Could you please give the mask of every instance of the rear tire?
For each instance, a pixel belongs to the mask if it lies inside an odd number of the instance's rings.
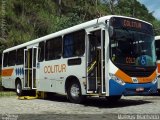
[[[22,96],[23,91],[22,90],[22,85],[20,81],[17,81],[16,84],[16,92],[18,96]]]
[[[78,83],[75,79],[75,81],[72,81],[69,85],[67,89],[67,94],[68,98],[70,101],[70,102],[78,104],[83,102],[84,98],[84,97],[81,92],[81,88],[79,82]]]
[[[2,86],[0,86],[0,91],[4,91],[6,89]]]

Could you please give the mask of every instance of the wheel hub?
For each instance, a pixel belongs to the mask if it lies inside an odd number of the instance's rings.
[[[20,86],[21,88],[20,84],[17,84],[17,93],[20,93]]]
[[[71,96],[75,98],[79,97],[79,91],[80,93],[78,85],[74,84],[71,86]]]

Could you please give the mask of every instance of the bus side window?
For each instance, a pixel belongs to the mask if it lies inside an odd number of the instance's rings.
[[[63,57],[65,58],[74,56],[73,55],[73,35],[71,34],[66,35],[64,36],[64,40],[63,53]]]
[[[58,38],[54,38],[46,41],[45,50],[45,60],[51,60],[60,59],[62,54],[62,37],[56,37]]]
[[[16,50],[9,52],[8,57],[8,66],[14,66],[16,63],[16,58],[17,54],[16,56]]]
[[[78,31],[65,35],[63,39],[64,40],[63,47],[63,57],[65,58],[78,56],[82,56],[84,54],[85,48],[85,31],[83,30],[79,30],[81,31]]]
[[[8,63],[8,53],[4,53],[3,58],[3,67],[7,67]]]
[[[19,65],[24,63],[24,49],[26,48],[21,48],[17,50],[17,63],[16,61],[17,65]]]
[[[45,42],[40,42],[39,45],[39,50],[38,54],[39,52],[38,57],[38,61],[41,62],[44,60],[45,53],[44,49],[45,51],[44,46],[45,48]]]
[[[86,31],[82,30],[77,32],[74,34],[74,39],[75,45],[74,43],[74,48],[75,54],[74,52],[75,56],[82,56],[84,54],[85,48],[85,32]]]

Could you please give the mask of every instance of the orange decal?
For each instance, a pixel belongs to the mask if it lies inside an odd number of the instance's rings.
[[[148,77],[139,77],[137,78],[139,82],[139,83],[143,83],[152,82],[156,77],[156,71],[154,71],[154,73]]]
[[[14,69],[12,68],[8,69],[3,69],[2,72],[2,76],[11,76],[13,72]]]
[[[120,70],[118,70],[115,75],[119,78],[123,80],[124,82],[129,83],[133,83],[132,78],[126,74],[122,71]],[[152,82],[156,77],[156,71],[153,71],[155,72],[148,77],[137,77],[138,83],[145,83]]]
[[[158,73],[160,73],[160,63],[157,64],[158,68]]]
[[[131,77],[130,77],[122,71],[120,70],[118,70],[115,75],[119,78],[123,80],[124,82],[129,83],[133,83]]]
[[[53,65],[45,66],[44,69],[44,73],[50,73],[48,74],[53,73],[57,73],[66,72],[66,65],[64,64],[61,64],[57,65]]]

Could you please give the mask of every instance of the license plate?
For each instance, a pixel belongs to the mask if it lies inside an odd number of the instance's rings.
[[[144,90],[144,88],[136,88],[136,92],[143,92]]]

